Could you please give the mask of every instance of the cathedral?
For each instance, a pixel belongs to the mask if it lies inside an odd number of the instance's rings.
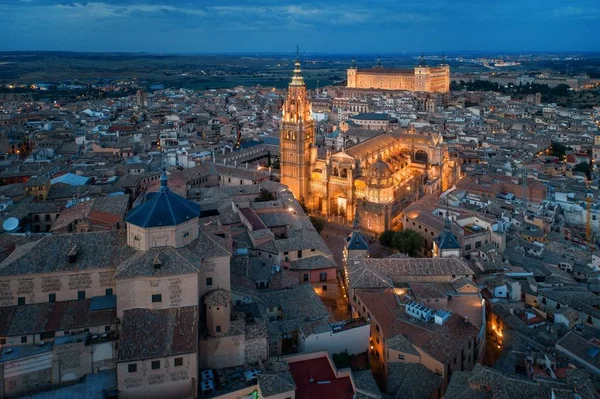
[[[297,59],[286,99],[283,106],[280,139],[281,152],[280,156],[281,182],[289,187],[295,197],[305,204],[312,214],[350,222],[356,213],[362,229],[377,233],[400,226],[402,210],[425,193],[438,192],[451,188],[459,177],[459,164],[450,158],[442,136],[436,133],[418,134],[401,130],[387,131],[351,147],[334,153],[317,148],[315,141],[315,126],[311,114],[311,105],[302,75],[300,63]]]

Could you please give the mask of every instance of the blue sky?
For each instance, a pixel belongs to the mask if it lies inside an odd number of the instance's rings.
[[[325,1],[251,0],[102,0],[91,2],[65,2],[46,0],[0,0],[0,50],[132,51],[188,53],[199,52],[292,52],[298,42],[303,52],[344,53],[348,54],[373,53],[479,51],[600,51],[600,0],[375,0],[367,1],[347,0]]]

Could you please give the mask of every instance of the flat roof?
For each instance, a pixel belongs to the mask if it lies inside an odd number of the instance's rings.
[[[296,399],[303,399],[326,398],[347,399],[353,399],[355,392],[349,377],[336,378],[335,373],[326,357],[322,357],[314,359],[290,363],[289,368],[296,385]]]

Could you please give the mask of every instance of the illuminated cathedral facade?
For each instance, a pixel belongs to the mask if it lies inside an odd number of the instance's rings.
[[[301,71],[300,62],[296,60],[295,67],[283,107],[280,134],[281,152],[280,156],[281,182],[289,187],[297,199],[303,202],[312,214],[351,222],[357,213],[361,228],[377,233],[399,226],[403,209],[419,197],[430,192],[438,192],[452,187],[459,177],[459,164],[450,158],[442,137],[436,133],[426,135],[411,133],[399,130],[386,132],[346,149],[335,152],[318,150],[315,144],[315,125],[311,115],[311,105]]]

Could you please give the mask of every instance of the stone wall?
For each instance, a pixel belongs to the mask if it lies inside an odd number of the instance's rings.
[[[85,291],[86,298],[106,295],[106,289],[115,289],[114,270],[110,268],[90,270],[79,272],[69,272],[45,274],[39,274],[24,276],[8,276],[0,279],[0,306],[8,306],[17,305],[19,297],[25,297],[25,304],[44,303],[49,302],[49,294],[56,294],[56,301],[78,300],[78,291]]]

